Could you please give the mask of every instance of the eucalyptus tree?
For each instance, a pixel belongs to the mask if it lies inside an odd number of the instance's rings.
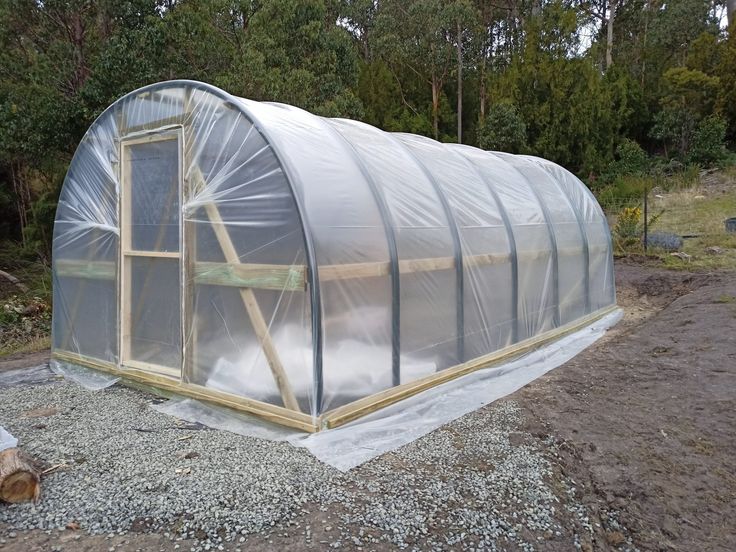
[[[457,31],[457,10],[454,2],[447,2],[440,0],[383,0],[375,24],[375,47],[377,52],[388,64],[410,72],[431,88],[431,107],[433,135],[438,140],[439,132],[440,102],[443,88],[457,62],[457,49],[453,41]]]

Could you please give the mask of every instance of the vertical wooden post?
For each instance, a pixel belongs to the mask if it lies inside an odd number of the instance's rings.
[[[125,255],[125,251],[130,250],[130,238],[129,234],[130,224],[130,202],[129,193],[124,188],[130,183],[132,174],[128,151],[121,140],[120,149],[120,193],[119,197],[120,207],[119,223],[120,263],[120,292],[119,296],[120,312],[120,364],[125,359],[130,358],[131,352],[130,340],[131,336],[131,316],[129,303],[131,294],[130,271],[130,258]]]
[[[197,220],[187,220],[185,205],[200,191],[198,186],[202,181],[187,176],[187,172],[192,166],[193,160],[192,156],[193,136],[194,131],[189,120],[191,111],[191,95],[193,90],[189,87],[185,87],[183,109],[182,166],[183,190],[180,214],[182,232],[180,249],[182,266],[181,274],[182,294],[182,380],[186,382],[193,382],[196,367],[198,330],[196,325],[194,267],[197,256]]]
[[[649,191],[647,186],[644,187],[643,208],[643,227],[644,247],[644,251],[646,255],[648,252],[648,195]]]

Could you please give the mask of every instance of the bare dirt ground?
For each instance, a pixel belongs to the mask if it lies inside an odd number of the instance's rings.
[[[642,550],[736,550],[736,345],[736,273],[696,274],[664,271],[641,266],[619,263],[617,267],[618,300],[625,310],[625,319],[598,343],[575,358],[512,396],[526,409],[526,430],[538,440],[550,435],[562,442],[559,469],[579,483],[584,502],[592,511],[618,510],[622,524],[630,530],[635,545]],[[596,547],[604,548],[605,537],[601,534]],[[612,545],[619,538],[607,536]]]
[[[510,435],[512,443],[530,445],[542,450],[553,466],[550,483],[564,503],[574,480],[576,500],[586,505],[591,531],[579,544],[581,550],[736,551],[736,293],[736,272],[692,273],[663,270],[650,262],[618,262],[616,274],[619,304],[625,309],[625,319],[601,340],[575,358],[507,398],[522,409],[524,424]],[[174,543],[160,535],[143,532],[111,537],[86,535],[83,531],[45,532],[20,532],[8,538],[14,528],[0,525],[0,550],[7,552],[42,550],[162,550],[189,549],[191,542]],[[250,536],[239,550],[325,549],[319,528],[340,516],[340,506],[333,504],[325,512],[311,504],[300,521],[316,528],[314,538],[306,543],[301,529],[279,528],[277,532]],[[535,543],[535,550],[571,550],[571,541],[550,539]],[[452,432],[459,449],[476,450],[471,445],[477,434]],[[467,416],[486,420],[496,403]],[[579,520],[569,515],[569,531],[582,534]],[[485,459],[464,455],[460,462],[482,464]],[[408,477],[423,468],[403,465]],[[369,549],[387,550],[393,548],[382,543]],[[3,363],[17,369],[19,358]],[[460,509],[462,505],[448,504],[446,510]],[[497,549],[517,549],[500,543]]]

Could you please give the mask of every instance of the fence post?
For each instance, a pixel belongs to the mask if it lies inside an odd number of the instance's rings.
[[[643,208],[644,235],[644,249],[645,255],[648,254],[648,191],[649,193],[648,186],[645,185],[644,189]]]

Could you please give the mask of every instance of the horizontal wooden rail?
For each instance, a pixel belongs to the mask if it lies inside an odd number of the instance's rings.
[[[56,275],[62,277],[72,277],[89,279],[112,280],[116,279],[117,265],[114,261],[93,261],[70,259],[56,259],[53,264],[53,269]]]
[[[197,262],[194,266],[194,282],[198,284],[217,285],[270,290],[300,291],[305,289],[307,284],[307,267],[303,265],[290,265],[247,263]],[[390,272],[390,261],[379,261],[336,265],[323,265],[319,267],[320,280],[326,282],[338,280],[387,276]],[[114,279],[116,275],[116,267],[112,261],[95,261],[60,259],[55,262],[56,275],[94,279]],[[437,257],[439,258],[405,259],[399,261],[400,274],[404,274],[454,269],[454,257]],[[464,256],[465,267],[476,267],[502,264],[510,262],[510,255],[506,253]],[[532,260],[550,255],[547,250],[521,251],[517,252],[520,260]],[[560,255],[574,255],[582,252],[575,248],[566,248],[559,251]],[[592,246],[591,251],[603,250],[606,246]],[[171,253],[167,256],[178,257],[178,253]],[[137,251],[129,254],[136,255]]]
[[[189,112],[181,112],[181,113],[162,119],[148,121],[142,124],[132,126],[123,128],[122,131],[125,134],[131,134],[137,132],[149,130],[153,131],[157,131],[164,127],[175,125],[181,125],[192,116]]]
[[[236,264],[209,262],[197,262],[194,266],[194,282],[198,284],[204,284],[276,290],[297,291],[305,289],[307,280],[305,265],[244,264]]]
[[[135,250],[127,250],[123,251],[123,255],[128,256],[137,257],[160,258],[165,258],[176,259],[180,258],[180,252],[157,251]]]

